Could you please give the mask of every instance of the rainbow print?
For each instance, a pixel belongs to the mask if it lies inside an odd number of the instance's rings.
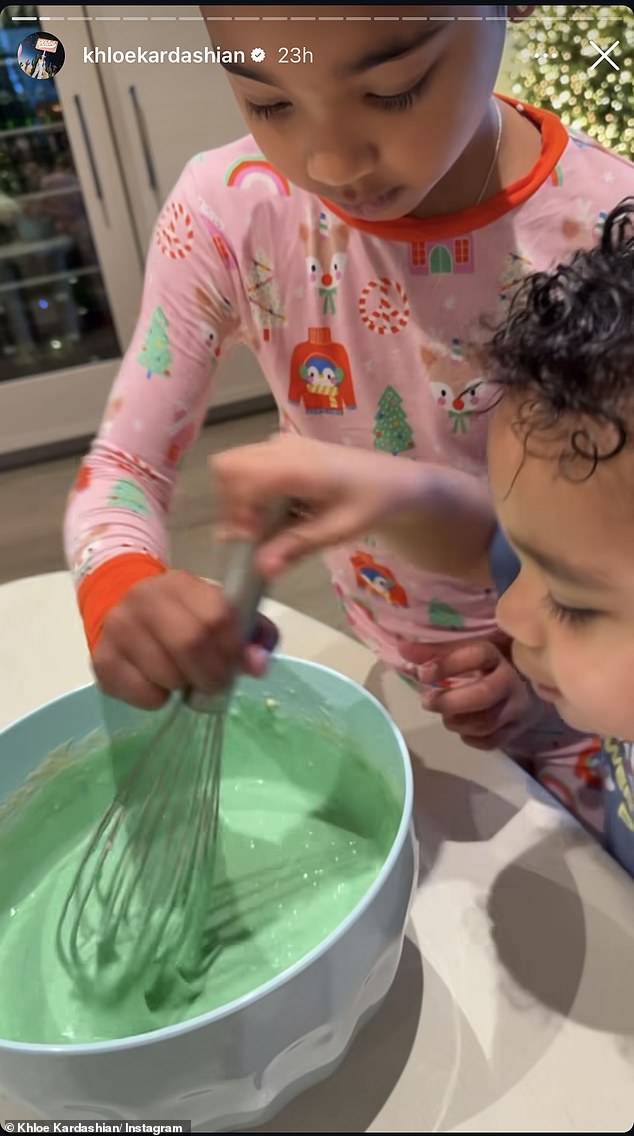
[[[244,189],[260,184],[266,185],[271,193],[281,196],[290,196],[291,191],[290,182],[280,173],[261,155],[249,155],[238,159],[228,170],[225,178],[227,186]]]
[[[558,163],[554,168],[551,174],[551,181],[555,186],[559,186],[563,185],[563,180],[564,180],[562,167]]]

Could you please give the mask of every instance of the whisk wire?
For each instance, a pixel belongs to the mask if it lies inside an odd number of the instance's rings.
[[[155,736],[145,747],[89,842],[62,910],[57,930],[57,948],[62,962],[76,983],[93,996],[111,999],[122,997],[140,976],[148,977],[153,992],[197,967],[209,911],[218,844],[222,755],[229,689],[212,697],[190,689],[175,701]],[[254,545],[243,542],[233,546],[224,587],[235,608],[245,639],[250,637],[263,591],[263,582],[255,570]],[[269,534],[279,526],[287,511],[282,503],[270,517]]]

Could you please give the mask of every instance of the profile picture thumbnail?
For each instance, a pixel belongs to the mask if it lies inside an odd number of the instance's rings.
[[[65,60],[65,49],[58,37],[50,33],[35,32],[30,34],[20,43],[17,53],[17,61],[24,74],[31,78],[46,80],[54,78],[61,69]]]

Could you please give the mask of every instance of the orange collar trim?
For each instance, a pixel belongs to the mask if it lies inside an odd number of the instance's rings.
[[[539,128],[542,140],[542,151],[535,165],[527,175],[496,194],[481,205],[471,206],[452,215],[420,218],[409,215],[395,220],[374,222],[352,217],[325,198],[320,199],[329,210],[350,226],[384,239],[407,241],[430,239],[443,239],[462,235],[491,224],[529,199],[552,174],[568,143],[568,133],[559,118],[552,112],[529,106],[506,96],[498,95],[501,100],[518,109]]]

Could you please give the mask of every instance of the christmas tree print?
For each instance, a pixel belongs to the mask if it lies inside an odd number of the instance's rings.
[[[409,449],[414,448],[413,435],[405,412],[402,405],[402,399],[392,386],[388,386],[381,396],[375,418],[374,435],[374,445],[376,449],[387,452],[395,456]]]
[[[133,481],[126,479],[121,479],[114,486],[110,493],[107,504],[112,507],[126,509],[143,516],[147,516],[150,510],[143,490]]]
[[[429,623],[433,626],[456,630],[464,628],[464,620],[463,616],[447,603],[439,600],[433,600],[429,603],[428,612]]]
[[[153,374],[159,374],[169,378],[170,373],[169,368],[172,362],[169,344],[168,331],[169,324],[163,309],[159,306],[153,312],[143,348],[138,357],[138,361],[146,370],[146,377],[150,380]]]
[[[271,330],[284,325],[286,321],[282,306],[279,287],[274,278],[273,271],[269,258],[263,253],[259,253],[252,259],[247,281],[247,294],[253,309],[256,321],[263,330],[263,338],[265,342],[269,342]]]

